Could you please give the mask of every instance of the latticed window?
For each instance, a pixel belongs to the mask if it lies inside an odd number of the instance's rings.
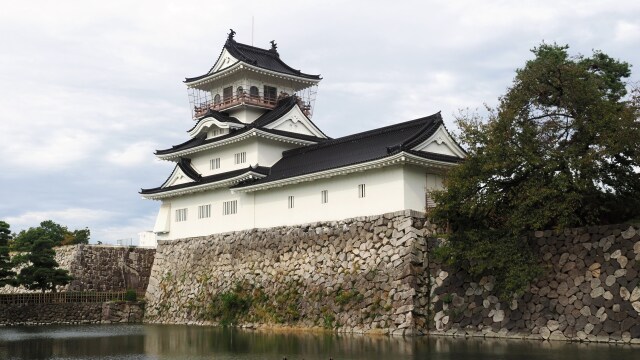
[[[238,153],[234,154],[234,163],[237,164],[241,164],[246,162],[246,152],[240,152],[242,153]]]
[[[210,159],[210,170],[220,169],[220,158],[213,158],[215,159]]]
[[[223,202],[223,215],[227,215],[236,214],[237,212],[237,200],[232,200],[234,201],[229,201]]]
[[[288,208],[290,209],[294,208],[294,196],[288,196]]]
[[[366,189],[365,184],[359,184],[358,187],[358,197],[360,198],[364,198],[366,195]]]
[[[328,190],[322,190],[321,193],[321,203],[324,204],[328,203]]]
[[[205,205],[202,205],[198,207],[198,218],[201,219],[206,218],[210,218],[211,216],[211,205],[209,204]]]
[[[187,220],[187,208],[184,208],[180,209],[176,209],[175,214],[175,221],[178,222],[182,222]]]

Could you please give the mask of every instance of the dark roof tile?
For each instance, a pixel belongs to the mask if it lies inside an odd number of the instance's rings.
[[[201,177],[197,181],[170,186],[164,188],[160,187],[145,189],[141,189],[140,194],[146,195],[147,194],[156,194],[174,190],[187,188],[205,184],[212,183],[229,179],[251,172],[258,173],[264,175],[268,174],[269,168],[260,166],[256,167],[249,166],[248,168],[241,169],[214,175]]]
[[[284,179],[362,163],[386,157],[401,151],[406,151],[405,144],[414,139],[416,135],[422,132],[433,133],[442,123],[440,112],[430,116],[398,124],[376,129],[290,150],[283,152],[283,158],[273,165],[268,176],[245,185],[250,185],[275,181]],[[438,154],[420,152],[416,152],[416,155],[450,162],[457,161],[457,158],[449,157],[443,157]]]
[[[303,73],[299,70],[292,68],[281,60],[276,50],[268,50],[236,42],[234,39],[228,39],[223,48],[227,50],[231,55],[240,61],[257,67],[276,72],[310,79],[319,80],[321,79],[320,75],[315,75]],[[211,68],[209,72],[203,75],[185,79],[186,83],[196,81],[216,73]]]

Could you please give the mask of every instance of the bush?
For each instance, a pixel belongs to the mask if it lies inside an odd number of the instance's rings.
[[[126,301],[137,301],[137,292],[133,289],[128,289],[125,294],[124,299]]]

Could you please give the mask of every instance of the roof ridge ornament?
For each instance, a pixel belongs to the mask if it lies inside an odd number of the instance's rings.
[[[276,44],[275,40],[271,40],[270,43],[271,43],[271,47],[269,51],[273,52],[277,55],[279,56],[277,49],[277,42]]]
[[[235,41],[234,38],[234,37],[236,33],[233,29],[230,29],[230,33],[228,34],[228,38],[227,40],[228,42]]]

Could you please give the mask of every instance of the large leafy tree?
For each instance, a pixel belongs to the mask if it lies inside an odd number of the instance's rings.
[[[55,292],[57,286],[62,286],[68,284],[72,279],[69,275],[67,270],[57,268],[59,265],[55,259],[55,252],[53,249],[54,242],[45,237],[35,241],[29,253],[25,257],[27,266],[22,269],[18,275],[18,283],[31,290],[41,290],[43,293],[48,290]]]
[[[532,230],[562,228],[602,223],[623,222],[640,214],[640,123],[638,95],[628,97],[626,80],[630,75],[630,65],[596,51],[590,57],[569,55],[567,46],[543,44],[531,51],[536,56],[517,71],[513,84],[501,99],[497,108],[489,110],[487,118],[474,114],[461,116],[457,121],[461,131],[459,140],[468,149],[468,159],[450,173],[446,182],[447,191],[434,194],[439,206],[433,212],[433,220],[450,225],[452,232],[447,246],[440,250],[440,254],[451,262],[463,267],[475,276],[494,275],[497,279],[498,290],[504,295],[520,292],[540,273],[534,247],[526,241],[526,234]]]
[[[10,225],[4,221],[0,220],[0,287],[4,286],[8,284],[14,284],[16,274],[13,270],[13,265],[11,261],[9,250],[9,242],[12,238],[10,229]]]
[[[87,244],[90,236],[90,232],[88,228],[71,231],[65,226],[56,223],[50,220],[47,220],[40,223],[40,226],[36,227],[31,227],[27,230],[23,230],[19,233],[18,233],[13,241],[13,249],[17,251],[28,251],[38,239],[46,238],[52,241],[55,246],[79,244]]]

